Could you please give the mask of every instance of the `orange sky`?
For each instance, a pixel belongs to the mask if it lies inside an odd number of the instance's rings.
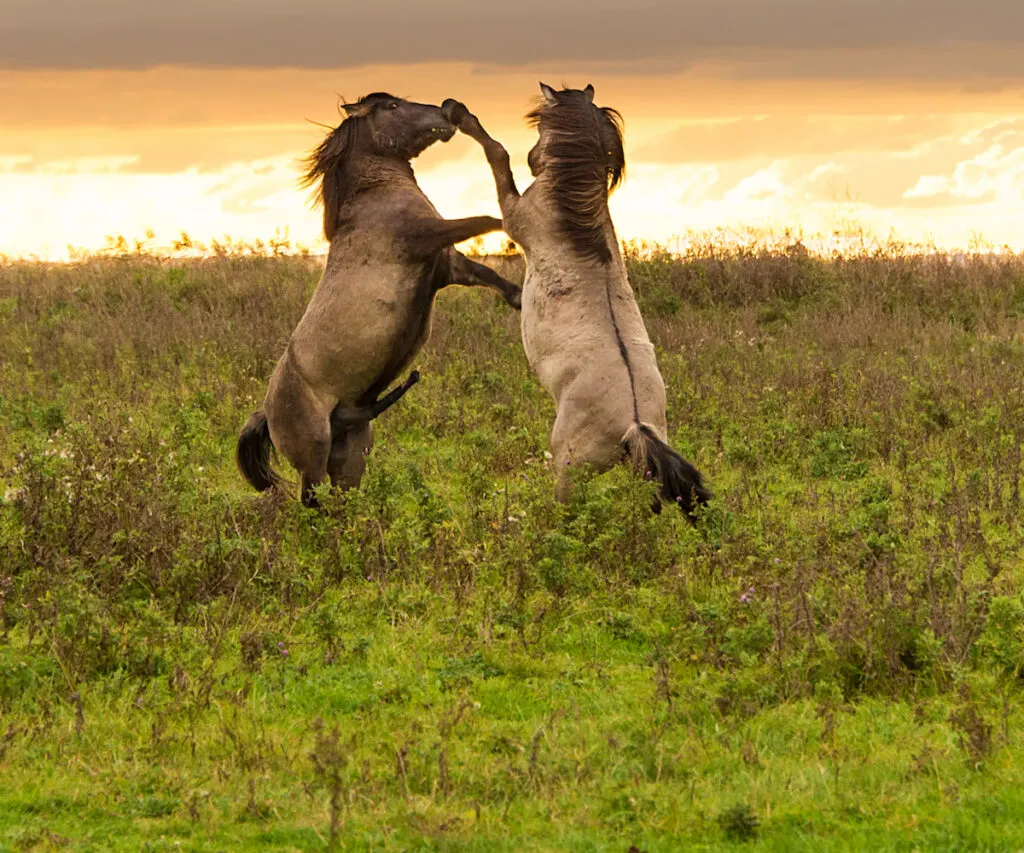
[[[1000,74],[953,80],[921,70],[941,66],[941,56],[903,68],[886,47],[801,52],[799,68],[772,53],[752,74],[749,60],[706,59],[686,64],[571,62],[492,66],[474,62],[431,62],[340,68],[155,67],[151,68],[0,68],[0,255],[65,258],[68,246],[101,248],[110,234],[139,238],[150,228],[164,246],[185,230],[195,238],[266,239],[286,229],[295,241],[318,249],[320,218],[296,183],[297,161],[325,132],[311,122],[338,123],[337,99],[384,89],[425,103],[460,97],[510,150],[519,182],[529,183],[524,157],[534,138],[522,119],[542,79],[552,84],[596,85],[598,103],[619,109],[626,121],[627,180],[611,202],[620,237],[668,243],[697,230],[756,227],[824,232],[860,225],[878,235],[966,248],[976,237],[1024,250],[1024,81]],[[414,163],[420,183],[445,216],[498,213],[489,171],[480,150],[467,138],[432,147]],[[963,68],[991,61],[994,49],[966,46],[957,55]],[[856,74],[841,70],[873,67],[886,73]]]

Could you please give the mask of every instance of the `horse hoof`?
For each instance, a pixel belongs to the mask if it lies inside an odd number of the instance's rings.
[[[465,105],[454,99],[449,98],[444,101],[441,107],[442,113],[446,120],[457,127],[470,113]]]

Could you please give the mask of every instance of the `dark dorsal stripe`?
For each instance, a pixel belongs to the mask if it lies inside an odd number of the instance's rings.
[[[620,354],[626,368],[630,386],[630,391],[632,400],[634,421],[639,425],[641,423],[638,408],[638,403],[634,376],[627,348],[617,321],[611,289],[611,280],[610,275],[606,283],[606,292],[608,308],[613,329]]]

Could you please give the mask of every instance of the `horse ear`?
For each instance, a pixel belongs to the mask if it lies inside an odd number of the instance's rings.
[[[557,97],[555,92],[551,87],[542,82],[539,83],[541,92],[548,106],[554,106],[557,102]]]
[[[363,117],[369,114],[372,108],[371,104],[359,102],[347,103],[342,102],[340,106],[345,112],[348,117]]]
[[[593,103],[595,94],[594,88],[592,84],[588,84],[583,91],[587,98],[590,103]]]

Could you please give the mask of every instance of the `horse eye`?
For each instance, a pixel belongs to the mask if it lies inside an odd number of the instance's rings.
[[[392,101],[394,102],[390,102],[387,106],[387,109],[391,110],[395,110],[399,107],[399,103],[396,101]]]

